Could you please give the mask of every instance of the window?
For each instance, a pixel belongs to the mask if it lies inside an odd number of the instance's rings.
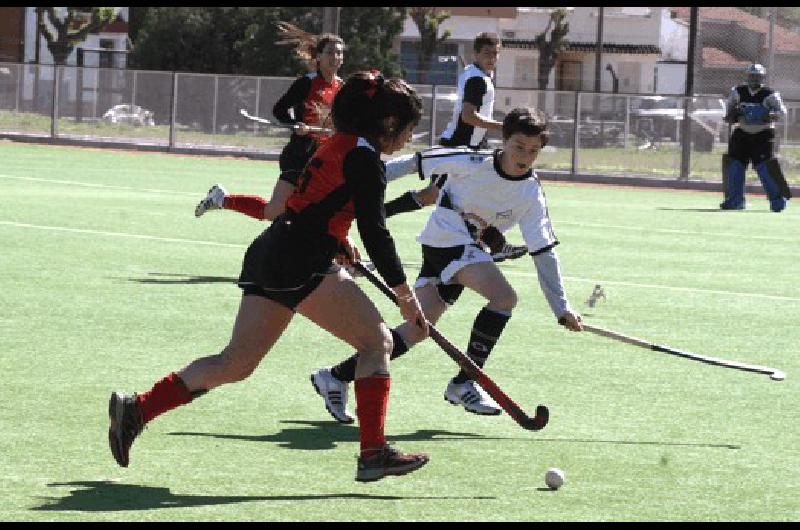
[[[516,88],[536,88],[537,76],[537,67],[538,60],[534,57],[516,57],[514,63],[514,79],[513,86]]]
[[[104,68],[114,68],[114,58],[113,60],[114,53],[108,53],[103,51],[99,53],[99,67]],[[115,50],[115,41],[111,39],[107,39],[101,38],[99,41],[99,47],[104,50]]]
[[[400,57],[402,66],[405,71],[405,78],[408,83],[444,84],[455,85],[459,74],[463,67],[459,65],[458,56],[459,52],[458,44],[454,43],[439,44],[430,61],[427,65],[419,65],[419,52],[416,41],[402,41]]]

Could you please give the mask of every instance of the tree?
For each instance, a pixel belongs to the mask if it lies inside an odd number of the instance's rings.
[[[444,21],[450,18],[450,13],[446,11],[441,11],[434,7],[413,7],[409,9],[408,13],[417,27],[420,34],[420,40],[417,46],[418,50],[420,73],[419,83],[426,83],[427,77],[430,62],[438,46],[451,36],[450,30],[445,30],[440,37],[438,34],[440,26]]]
[[[559,8],[552,11],[545,30],[534,38],[535,45],[539,53],[538,72],[538,85],[540,90],[546,90],[549,83],[550,73],[555,65],[557,54],[563,50],[566,44],[565,38],[569,30],[569,25],[565,20],[567,16],[568,12],[566,8]],[[550,30],[550,40],[547,39],[547,34]]]
[[[178,70],[205,73],[218,73],[222,74],[237,73],[241,66],[242,60],[241,54],[235,48],[235,43],[243,38],[251,8],[234,7],[150,7],[140,20],[131,58],[131,67],[158,70]]]
[[[403,31],[403,24],[406,14],[406,8],[400,7],[343,7],[340,16],[340,33],[346,44],[345,61],[342,70],[342,76],[361,70],[378,69],[388,77],[397,77],[402,75],[401,69],[397,55],[391,52],[394,39]]]
[[[44,38],[56,64],[61,65],[65,64],[74,47],[85,40],[87,35],[115,20],[119,13],[119,8],[113,7],[36,7],[39,21],[38,30]]]

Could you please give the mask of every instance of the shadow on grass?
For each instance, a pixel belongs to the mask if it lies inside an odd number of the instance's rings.
[[[288,420],[281,423],[301,426],[285,428],[276,433],[264,435],[245,435],[190,432],[173,432],[167,434],[175,436],[195,436],[255,442],[271,442],[288,449],[311,450],[329,450],[335,448],[339,442],[359,442],[358,428],[354,425],[345,425],[332,421],[314,421]],[[581,439],[571,438],[542,438],[537,435],[529,437],[492,437],[473,433],[453,432],[442,430],[423,430],[412,433],[391,435],[386,436],[391,441],[440,441],[459,440],[496,441],[500,440],[536,442],[602,444],[670,446],[679,447],[700,447],[738,450],[742,446],[731,444],[685,442]]]
[[[47,484],[51,487],[74,487],[65,497],[45,497],[44,504],[31,508],[32,511],[68,511],[93,512],[147,510],[166,508],[174,508],[221,505],[248,502],[271,501],[312,501],[334,499],[374,500],[382,501],[423,500],[491,500],[497,497],[479,496],[411,496],[379,495],[356,493],[256,496],[226,496],[173,494],[169,488],[124,484],[107,481],[79,481]]]
[[[750,209],[740,210],[723,210],[719,208],[677,208],[663,207],[659,207],[655,209],[666,211],[674,211],[697,212],[707,212],[728,213],[732,212],[757,214],[770,213],[768,210],[754,210]]]
[[[163,284],[167,285],[176,284],[202,284],[225,283],[231,283],[236,284],[239,278],[235,277],[205,276],[193,276],[184,274],[162,273],[149,273],[150,276],[164,277],[162,278],[128,278],[129,281],[145,284]]]
[[[288,449],[309,450],[329,450],[335,448],[339,442],[359,442],[359,436],[358,426],[353,425],[345,425],[332,421],[311,421],[289,420],[280,423],[297,425],[300,427],[287,427],[276,433],[264,435],[250,435],[222,434],[191,432],[173,432],[168,434],[176,436],[198,436],[254,442],[271,442]],[[477,439],[487,439],[480,434],[453,432],[441,430],[419,430],[413,433],[388,436],[389,440],[398,442],[407,441],[458,440]]]
[[[125,280],[142,284],[163,285],[168,285],[185,284],[190,285],[194,284],[237,283],[238,277],[205,276],[201,275],[193,275],[177,273],[166,273],[150,272],[147,278],[122,278]],[[404,268],[418,269],[421,268],[421,263],[410,262],[402,264]]]

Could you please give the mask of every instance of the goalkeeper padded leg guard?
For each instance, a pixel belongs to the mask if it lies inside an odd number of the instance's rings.
[[[739,160],[734,158],[728,157],[726,168],[725,190],[724,188],[725,200],[720,205],[720,209],[743,209],[745,206],[745,200],[744,196],[745,188],[745,164]]]
[[[755,167],[770,204],[771,211],[780,212],[786,207],[787,197],[784,195],[791,195],[788,192],[788,187],[782,174],[780,167],[775,159],[768,160],[760,163]]]

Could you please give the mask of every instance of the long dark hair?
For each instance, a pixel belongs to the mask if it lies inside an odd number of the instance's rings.
[[[357,72],[349,77],[336,95],[333,102],[332,113],[334,127],[339,132],[352,134],[366,138],[375,145],[381,140],[391,140],[410,125],[417,125],[421,117],[422,102],[414,89],[402,79],[396,78],[385,79],[379,71]],[[391,117],[397,118],[395,122],[388,128],[385,119]]]
[[[339,43],[345,45],[344,41],[340,36],[330,33],[325,33],[317,35],[307,32],[290,23],[279,20],[276,24],[280,38],[276,43],[294,46],[296,55],[303,61],[309,63],[316,60],[328,43],[333,42]]]

